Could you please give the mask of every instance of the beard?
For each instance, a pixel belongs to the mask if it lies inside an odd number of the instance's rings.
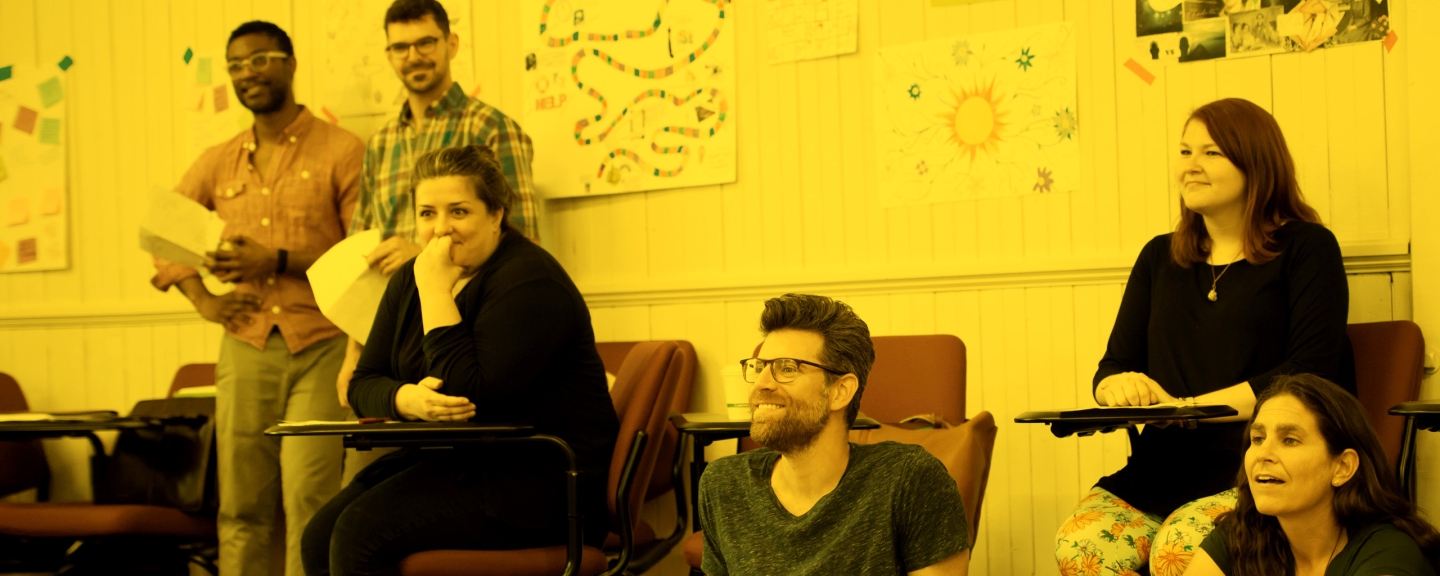
[[[791,403],[784,409],[785,415],[777,421],[753,422],[754,407],[752,411],[751,437],[758,443],[783,454],[795,453],[806,448],[813,443],[826,426],[829,416],[822,396],[809,400],[791,399]],[[763,402],[752,402],[752,406]]]
[[[245,107],[256,114],[265,114],[277,111],[284,105],[286,91],[278,89],[273,85],[266,83],[257,83],[261,89],[261,93],[255,101],[249,101],[243,97],[243,91],[237,90],[237,100]]]
[[[440,85],[444,74],[440,67],[438,62],[426,62],[406,66],[401,77],[402,82],[410,93],[423,94],[430,92]],[[411,75],[414,71],[429,71],[424,79],[414,80]]]

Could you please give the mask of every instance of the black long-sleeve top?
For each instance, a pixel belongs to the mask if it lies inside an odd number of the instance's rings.
[[[357,415],[399,418],[394,401],[399,388],[431,376],[444,381],[439,393],[469,398],[477,406],[473,421],[530,424],[542,433],[557,435],[571,445],[582,471],[581,494],[588,535],[607,529],[604,489],[619,427],[585,301],[565,271],[550,254],[515,232],[507,232],[492,255],[455,299],[463,321],[425,333],[412,259],[391,278],[349,389],[349,400]],[[528,526],[548,520],[564,523],[563,456],[544,444],[523,444],[454,451],[433,451],[405,456],[455,458],[457,473],[474,475],[489,516]]]
[[[1280,255],[1261,266],[1238,260],[1217,280],[1217,302],[1207,299],[1214,279],[1225,267],[1196,264],[1182,269],[1170,257],[1171,234],[1157,236],[1145,246],[1132,270],[1106,351],[1093,380],[1092,391],[1105,377],[1125,372],[1144,372],[1174,397],[1193,397],[1248,382],[1258,397],[1278,375],[1308,373],[1319,375],[1355,393],[1354,359],[1346,332],[1348,289],[1340,248],[1332,232],[1318,224],[1292,220],[1275,232]],[[1097,484],[1145,512],[1165,515],[1191,500],[1233,487],[1242,462],[1246,422],[1201,425],[1195,429],[1145,427],[1143,434],[1130,429],[1131,453],[1126,467],[1100,480]]]

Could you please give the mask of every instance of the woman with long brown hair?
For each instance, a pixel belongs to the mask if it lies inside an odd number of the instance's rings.
[[[1139,571],[1147,562],[1154,576],[1180,576],[1217,515],[1234,507],[1233,480],[1243,454],[1233,439],[1241,435],[1258,396],[1280,375],[1317,373],[1354,392],[1353,357],[1345,330],[1349,295],[1338,242],[1302,197],[1285,139],[1275,119],[1261,107],[1241,99],[1223,99],[1195,109],[1184,127],[1175,164],[1181,214],[1175,232],[1157,236],[1144,247],[1131,273],[1104,356],[1093,379],[1093,397],[1101,406],[1131,406],[1175,402],[1230,405],[1239,413],[1233,417],[1205,421],[1194,428],[1149,426],[1129,430],[1131,453],[1126,467],[1100,480],[1058,531],[1055,554],[1062,575],[1092,574],[1103,568],[1120,576]]]
[[[1399,484],[1359,402],[1339,387],[1315,375],[1280,377],[1261,395],[1244,443],[1248,446],[1237,481],[1238,501],[1235,510],[1222,514],[1191,563],[1186,576],[1266,576],[1279,574],[1345,576],[1393,575],[1398,576],[1434,576],[1440,556],[1440,532],[1418,516],[1414,505],[1402,497]]]

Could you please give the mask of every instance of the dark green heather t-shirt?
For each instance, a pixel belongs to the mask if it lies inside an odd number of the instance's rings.
[[[718,459],[702,475],[700,489],[700,516],[704,533],[703,570],[708,576],[901,575],[930,566],[969,547],[965,512],[954,480],[948,475],[942,463],[919,446],[889,442],[867,445],[852,444],[849,464],[837,487],[802,516],[794,516],[778,501],[769,481],[780,454],[767,448]]]
[[[1347,544],[1331,562],[1325,573],[1326,576],[1437,576],[1434,566],[1425,558],[1418,545],[1410,536],[1389,523],[1380,523],[1365,527],[1352,535]],[[1228,529],[1222,523],[1203,540],[1201,546],[1226,576],[1232,575],[1232,564],[1226,544]]]

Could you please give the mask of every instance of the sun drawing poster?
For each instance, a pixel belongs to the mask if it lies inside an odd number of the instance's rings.
[[[876,59],[875,84],[877,158],[882,196],[887,206],[934,203],[979,198],[1075,191],[1080,175],[1076,89],[1075,27],[1064,23],[881,48]]]
[[[534,143],[533,173],[538,192],[549,198],[607,194],[726,183],[736,179],[735,70],[734,18],[728,0],[524,0],[522,19],[524,66],[522,127]]]

